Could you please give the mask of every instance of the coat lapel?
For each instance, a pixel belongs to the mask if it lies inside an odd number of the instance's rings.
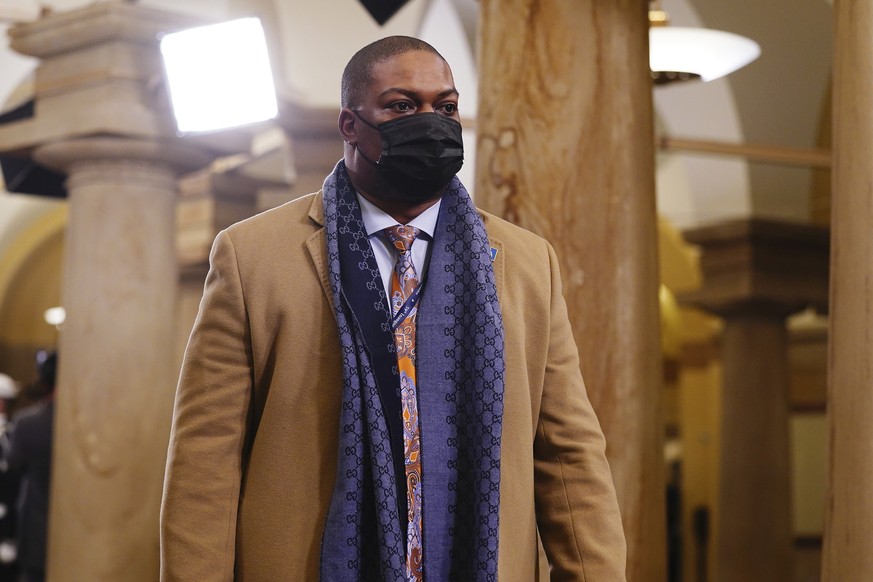
[[[317,231],[306,240],[306,246],[314,265],[324,293],[329,304],[333,307],[332,312],[335,313],[335,307],[333,303],[332,293],[328,273],[328,266],[326,244],[326,234],[323,222],[323,217],[324,213],[322,192],[320,191],[313,196],[308,216],[314,223],[320,227]]]

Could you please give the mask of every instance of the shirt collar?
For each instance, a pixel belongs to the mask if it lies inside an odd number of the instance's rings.
[[[383,211],[359,194],[356,194],[360,205],[364,227],[368,237],[389,227],[399,224],[395,219]],[[412,226],[418,229],[432,239],[433,238],[441,204],[441,198],[437,202],[408,223],[408,226]]]

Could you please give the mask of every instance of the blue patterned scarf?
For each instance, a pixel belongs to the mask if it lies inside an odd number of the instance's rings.
[[[428,580],[495,581],[497,573],[500,455],[504,385],[504,336],[487,234],[467,192],[455,177],[442,198],[428,271],[419,299],[417,339],[417,377],[422,453],[424,579]],[[400,395],[389,304],[363,222],[356,196],[342,160],[324,183],[323,192],[330,280],[339,331],[344,377],[336,483],[326,521],[321,550],[321,579],[326,582],[357,581],[399,582],[404,579],[406,504]]]

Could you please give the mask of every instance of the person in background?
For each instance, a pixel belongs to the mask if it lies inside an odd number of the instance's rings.
[[[9,422],[9,412],[19,392],[18,384],[8,375],[0,374],[0,582],[16,582],[18,578],[18,571],[16,529],[17,513],[15,509],[19,486],[19,476],[17,472],[10,469],[8,462],[9,442],[11,434]]]
[[[10,442],[8,460],[10,469],[20,472],[22,478],[18,507],[19,512],[18,529],[18,555],[21,571],[21,582],[44,582],[46,570],[46,545],[48,522],[52,440],[54,413],[54,398],[57,364],[57,354],[53,352],[40,352],[37,356],[37,388],[42,394],[41,401],[24,409],[13,417],[13,428]]]

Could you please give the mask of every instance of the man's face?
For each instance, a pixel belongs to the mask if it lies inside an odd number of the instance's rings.
[[[358,115],[374,126],[401,117],[419,113],[432,112],[459,120],[458,105],[458,95],[449,66],[439,56],[423,51],[413,51],[392,57],[376,64],[371,71],[372,82],[363,91],[360,106],[355,108]],[[381,152],[381,140],[378,130],[358,121],[354,127],[355,135],[351,145],[356,145],[370,160],[377,160]],[[375,187],[371,193],[378,196],[395,197],[383,183],[377,192]],[[363,171],[369,173],[370,169],[362,166]]]
[[[373,66],[371,72],[372,82],[364,91],[359,113],[369,121],[376,125],[401,116],[425,112],[437,112],[458,120],[458,95],[449,66],[439,56],[423,51],[414,51],[395,56],[380,62]]]

